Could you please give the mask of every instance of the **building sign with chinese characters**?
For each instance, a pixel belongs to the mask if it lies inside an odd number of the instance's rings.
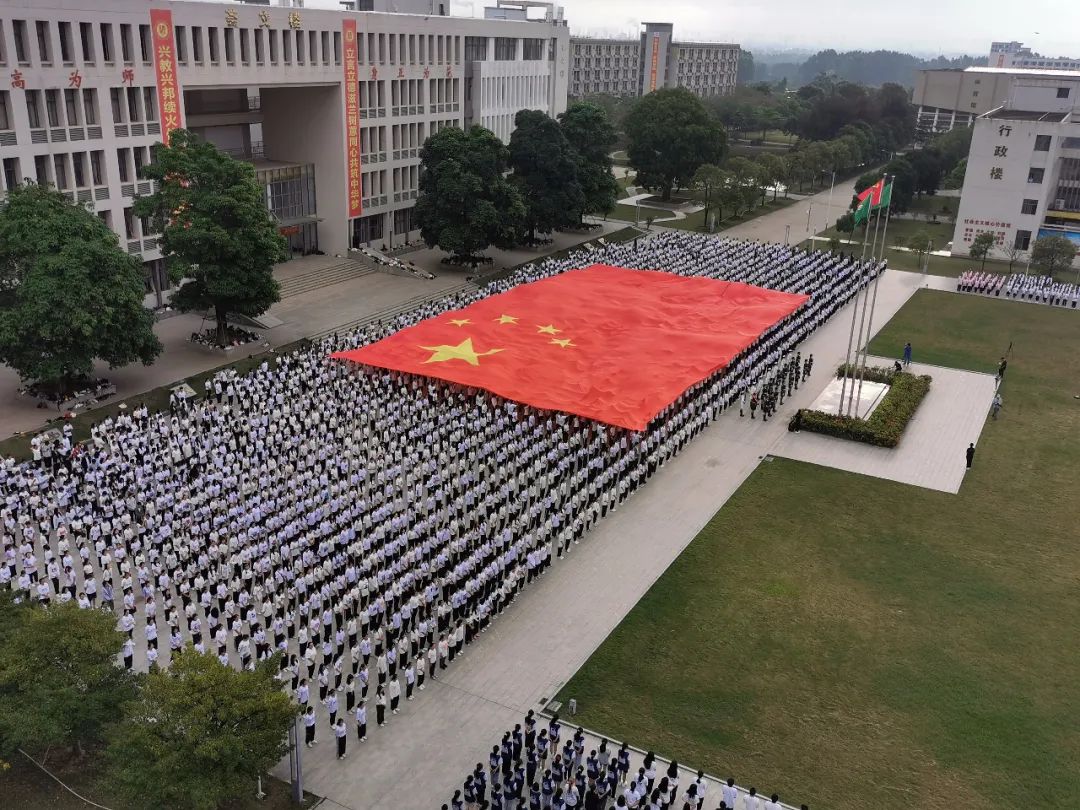
[[[1007,232],[1012,228],[1011,223],[1002,221],[977,218],[964,218],[963,223],[963,241],[970,244],[978,234],[985,232],[993,233],[995,237],[995,244],[1000,247],[1004,245]]]
[[[652,42],[649,92],[654,91],[657,86],[658,67],[660,43],[660,35],[654,32]]]
[[[171,131],[183,127],[180,89],[178,80],[172,17],[171,10],[151,9],[150,14],[157,84],[157,90],[163,142],[167,144]]]
[[[351,218],[362,216],[362,198],[358,68],[358,49],[356,23],[355,19],[347,19],[342,22],[343,53],[346,151],[347,167],[348,215]]]

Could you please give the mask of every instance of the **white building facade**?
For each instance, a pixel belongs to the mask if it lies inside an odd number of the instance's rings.
[[[602,39],[582,37],[571,37],[571,73],[569,94],[577,99],[592,94],[607,94],[626,97],[638,97],[660,88],[686,87],[701,97],[723,96],[732,93],[736,84],[740,46],[732,43],[692,42],[678,42],[673,39],[673,25],[669,23],[644,23],[639,39]]]
[[[1015,81],[1007,104],[979,117],[975,123],[951,252],[955,255],[967,255],[974,237],[987,230],[996,236],[993,257],[1008,258],[1014,250],[1025,261],[1031,246],[1040,236],[1061,235],[1080,245],[1080,73],[1061,73],[1057,78],[1023,78]]]
[[[145,263],[148,294],[168,286],[157,238],[132,212],[133,198],[153,190],[138,174],[169,125],[187,127],[235,156],[252,161],[267,191],[267,202],[295,251],[339,254],[360,243],[389,248],[418,235],[412,217],[419,181],[419,151],[425,139],[443,127],[482,124],[508,140],[517,110],[538,109],[554,116],[566,110],[570,34],[564,22],[550,13],[539,19],[476,19],[445,16],[445,5],[424,0],[372,0],[359,7],[433,8],[434,14],[334,11],[257,4],[120,0],[5,0],[0,9],[0,182],[2,192],[25,179],[53,185],[94,210],[118,235],[122,246]]]
[[[1074,57],[1047,57],[1034,52],[1020,42],[1012,41],[1008,42],[992,42],[987,66],[999,68],[1042,69],[1057,70],[1080,70],[1080,58]]]

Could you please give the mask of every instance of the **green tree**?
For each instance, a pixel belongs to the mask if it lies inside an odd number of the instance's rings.
[[[168,669],[157,669],[147,675],[138,699],[127,704],[122,722],[110,732],[107,753],[109,783],[127,799],[129,806],[144,808],[190,808],[194,810],[212,810],[253,790],[256,778],[277,763],[287,750],[286,734],[298,710],[274,680],[275,661],[261,663],[254,671],[239,671],[220,663],[216,657],[187,649],[175,655]]]
[[[884,169],[884,174],[893,175],[893,188],[890,205],[894,208],[894,212],[902,213],[907,211],[915,192],[917,181],[916,173],[910,162],[905,158],[898,158],[889,162]]]
[[[51,746],[67,745],[81,751],[84,744],[100,739],[105,728],[119,716],[121,705],[135,695],[135,678],[116,663],[124,639],[115,629],[115,618],[110,612],[82,609],[70,602],[47,607],[5,612],[4,619],[14,616],[16,623],[6,630],[0,650],[0,742],[6,751],[21,747],[38,750]]]
[[[421,173],[418,198],[414,210],[425,243],[430,247],[436,246],[460,259],[471,258],[491,245],[506,249],[512,248],[521,232],[526,214],[525,205],[517,188],[507,177],[508,150],[493,132],[474,124],[467,132],[452,126],[444,128],[427,139],[421,152]]]
[[[96,359],[102,359],[114,368],[138,361],[149,366],[163,349],[153,331],[153,316],[143,305],[144,288],[140,263],[120,248],[116,235],[95,214],[51,188],[28,184],[13,187],[0,211],[0,359],[17,371],[24,380],[36,380],[51,385],[61,394],[70,393],[80,377],[91,374]]]
[[[1034,243],[1031,250],[1031,257],[1032,263],[1043,268],[1047,274],[1052,276],[1056,272],[1070,266],[1076,255],[1077,249],[1075,243],[1063,236],[1050,236],[1037,239]]]
[[[753,81],[755,70],[753,53],[748,50],[740,50],[737,66],[737,75],[736,80],[738,85],[745,85]]]
[[[910,152],[904,159],[913,167],[915,175],[915,192],[920,196],[924,193],[934,196],[940,186],[943,175],[941,159],[932,149],[923,149]]]
[[[619,188],[612,171],[611,150],[616,141],[615,127],[603,109],[593,104],[578,102],[570,105],[559,117],[560,128],[570,147],[576,170],[577,181],[583,195],[583,201],[578,220],[589,214],[606,214],[614,208],[619,194]]]
[[[760,174],[764,181],[763,185],[771,185],[773,190],[773,201],[777,199],[779,186],[784,182],[786,172],[785,159],[778,155],[766,152],[756,158],[759,168]]]
[[[929,249],[931,239],[928,231],[924,228],[920,228],[906,240],[906,247],[916,255],[917,263],[921,266],[923,258],[927,253]]]
[[[850,234],[854,232],[856,225],[854,218],[854,214],[851,212],[847,212],[836,220],[835,229],[840,232]]]
[[[157,189],[152,195],[135,200],[135,214],[152,219],[155,229],[162,232],[162,250],[174,280],[188,279],[174,294],[171,302],[183,311],[213,311],[217,326],[217,342],[222,346],[228,343],[227,320],[231,313],[255,318],[281,299],[279,286],[273,275],[274,264],[287,258],[287,243],[266,207],[265,189],[258,183],[253,166],[228,155],[187,130],[173,130],[168,146],[158,145],[155,161],[142,168],[142,176],[157,182]]]
[[[942,187],[946,189],[958,190],[962,189],[967,166],[967,159],[963,157],[956,165],[944,178],[942,182]]]
[[[981,260],[981,270],[985,270],[985,262],[996,241],[996,237],[992,232],[984,231],[977,234],[974,238],[969,249],[969,256],[974,260]]]
[[[549,233],[557,228],[568,226],[580,221],[580,213],[584,206],[584,196],[577,178],[577,168],[569,144],[557,122],[540,110],[520,110],[515,117],[515,128],[511,136],[509,147],[509,165],[513,170],[512,181],[517,187],[525,205],[524,227],[528,232],[528,241],[535,244],[537,232]]]
[[[688,185],[698,167],[706,163],[719,164],[724,156],[726,140],[722,128],[708,112],[699,98],[685,88],[666,88],[650,93],[638,101],[626,120],[626,131],[629,138],[628,157],[642,185],[660,189],[663,200],[670,200],[672,188]]]
[[[703,164],[696,172],[692,181],[692,187],[704,193],[705,199],[704,218],[705,228],[708,228],[710,205],[718,196],[719,190],[730,183],[731,179],[730,174],[723,169],[713,164]]]

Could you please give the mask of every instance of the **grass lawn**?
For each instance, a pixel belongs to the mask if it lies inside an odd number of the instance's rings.
[[[576,722],[770,793],[775,789],[786,801],[844,810],[875,808],[1011,808],[1032,805],[1060,809],[1080,807],[1080,614],[1076,495],[1080,484],[1080,356],[1072,349],[1080,332],[1077,312],[920,290],[870,346],[873,353],[896,357],[909,339],[918,361],[989,371],[1012,340],[1002,418],[985,426],[973,468],[956,496],[787,460],[762,464],[567,685],[559,699],[578,698]]]

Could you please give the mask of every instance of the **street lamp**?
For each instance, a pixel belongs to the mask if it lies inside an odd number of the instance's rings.
[[[812,211],[813,204],[811,200],[809,206],[807,216],[806,232],[809,236],[810,232],[810,226]]]

